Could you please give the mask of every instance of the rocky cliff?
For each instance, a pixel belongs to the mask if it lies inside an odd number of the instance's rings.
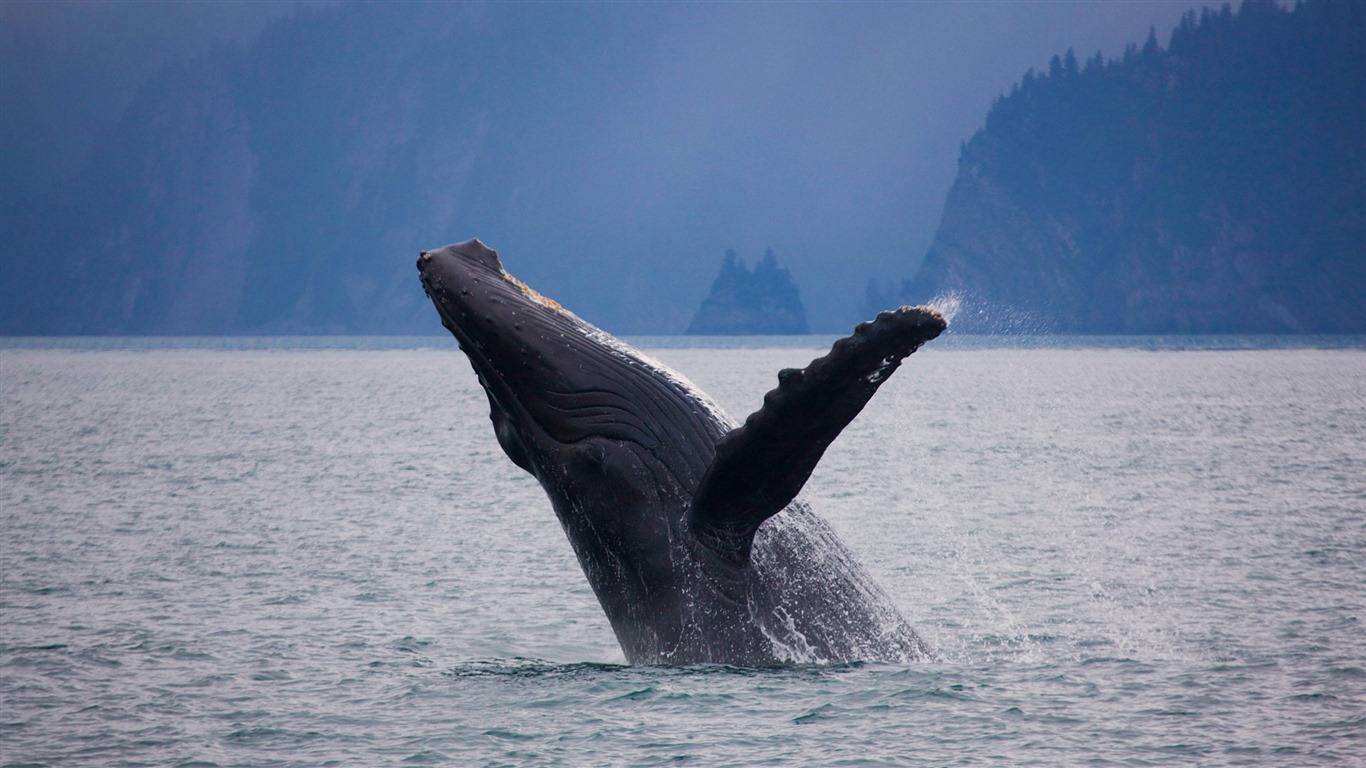
[[[951,294],[963,302],[953,325],[960,331],[1056,331],[1102,333],[1366,333],[1366,112],[1361,101],[1366,85],[1366,4],[1310,1],[1289,10],[1267,0],[1185,18],[1164,50],[1154,35],[1116,61],[1055,57],[1048,73],[1028,73],[1021,84],[994,105],[983,129],[965,144],[937,235],[916,278],[903,283],[896,298],[909,304]]]
[[[445,77],[407,78],[388,86],[365,79],[400,74],[417,52],[370,45],[365,36],[386,16],[362,7],[295,17],[277,24],[249,50],[219,49],[201,59],[173,62],[145,87],[81,173],[42,198],[0,213],[0,224],[9,239],[0,255],[6,275],[0,294],[0,333],[180,334],[331,332],[416,332],[431,326],[406,261],[416,242],[434,242],[429,231],[449,238],[462,175],[480,135],[477,112],[437,133],[423,125],[424,107],[449,105],[461,82],[454,70],[436,70]],[[431,14],[427,39],[413,41],[417,48],[457,33],[458,19]],[[392,14],[410,22],[420,7]]]
[[[474,5],[356,3],[310,9],[275,22],[247,48],[216,48],[209,56],[171,62],[143,88],[76,177],[56,183],[49,194],[0,209],[0,334],[148,334],[433,333],[438,327],[412,269],[418,249],[489,233],[519,202],[509,198],[507,177],[524,163],[529,121],[554,121],[577,106],[568,95],[583,76],[563,61],[565,25],[596,23],[596,10],[510,6],[493,15]],[[571,62],[583,69],[612,54],[592,51]],[[515,29],[501,40],[486,33],[502,23]],[[535,81],[544,93],[512,86]]]

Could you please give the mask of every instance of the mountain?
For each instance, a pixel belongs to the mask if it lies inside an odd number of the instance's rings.
[[[0,253],[6,278],[0,288],[0,333],[176,333],[415,332],[425,316],[411,276],[392,269],[397,254],[413,253],[418,228],[449,230],[452,200],[479,134],[477,117],[437,137],[424,135],[423,103],[444,88],[459,93],[461,77],[394,83],[376,82],[421,54],[416,50],[395,50],[368,44],[366,35],[403,16],[344,10],[338,13],[304,12],[270,27],[250,50],[216,48],[211,55],[170,63],[142,90],[81,172],[43,197],[0,211],[0,226],[9,241]],[[455,20],[429,26],[433,36],[414,45],[434,44],[442,31],[455,35]]]
[[[800,276],[812,325],[833,332],[852,324],[861,277],[894,269],[907,239],[928,239],[952,172],[952,151],[1019,59],[1038,57],[1039,29],[1067,40],[1061,28],[1108,15],[1013,8],[1007,13],[933,4],[533,3],[344,3],[304,0],[281,3],[50,3],[22,0],[0,3],[0,334],[437,333],[440,327],[417,285],[413,263],[419,250],[476,237],[498,250],[510,272],[612,333],[674,333],[685,329],[727,243],[758,254],[771,245]],[[950,83],[921,73],[955,45],[932,29],[951,28],[989,36],[988,23],[1015,35],[1031,52],[987,50]]]
[[[74,178],[55,182],[49,193],[0,208],[0,334],[168,334],[431,333],[439,329],[412,266],[420,249],[476,236],[506,251],[509,267],[534,284],[555,286],[556,294],[583,310],[582,295],[601,291],[601,268],[585,268],[582,248],[519,247],[512,235],[529,231],[545,201],[518,194],[528,178],[555,179],[566,172],[549,164],[598,117],[583,105],[598,103],[620,82],[606,73],[637,40],[604,32],[602,46],[576,46],[585,35],[613,29],[625,14],[606,7],[421,3],[359,3],[310,8],[271,23],[249,47],[217,47],[206,55],[172,61],[145,85]],[[626,264],[616,277],[629,289],[638,278]],[[530,269],[516,259],[526,252],[544,256]]]
[[[1313,1],[1287,9],[1270,0],[1249,0],[1238,7],[1187,15],[1163,49],[1154,34],[1114,62],[1096,56],[1081,64],[1073,52],[1054,58],[1047,73],[1029,72],[1014,90],[994,103],[983,128],[965,144],[937,233],[918,275],[889,297],[909,303],[953,295],[962,303],[954,323],[959,331],[1056,331],[1098,333],[1366,333],[1366,101],[1366,3]],[[883,298],[874,285],[869,301]]]
[[[704,335],[740,335],[807,334],[809,330],[803,305],[788,270],[778,266],[775,254],[769,248],[753,270],[749,270],[733,250],[726,251],[720,272],[687,329],[687,334]]]

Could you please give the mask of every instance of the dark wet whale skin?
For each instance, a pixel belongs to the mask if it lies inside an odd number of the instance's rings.
[[[737,428],[707,396],[676,373],[576,317],[505,273],[495,252],[474,240],[422,253],[417,262],[423,287],[469,360],[488,396],[495,435],[509,458],[540,481],[630,663],[762,666],[792,662],[907,661],[927,657],[927,649],[884,592],[875,584],[827,524],[795,496],[826,448],[904,357],[941,332],[946,324],[934,310],[913,307],[880,314],[803,370],[784,370],[760,410]]]

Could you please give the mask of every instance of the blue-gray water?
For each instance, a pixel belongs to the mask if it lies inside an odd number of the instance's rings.
[[[0,353],[0,765],[699,765],[703,766],[1354,765],[1366,754],[1366,352],[1238,340],[1217,351],[1152,340],[1025,349],[949,343],[913,355],[827,454],[804,494],[831,521],[938,653],[933,663],[766,669],[628,667],[538,486],[499,453],[473,373],[450,341],[412,350],[365,343],[127,342],[91,346],[10,342]],[[821,351],[811,344],[768,349],[754,340],[730,349],[673,348],[661,340],[654,351],[740,417],[754,409],[782,366],[801,365]]]

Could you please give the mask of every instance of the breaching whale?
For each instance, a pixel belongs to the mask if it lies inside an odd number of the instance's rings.
[[[785,663],[838,663],[856,660],[900,662],[926,658],[927,647],[828,525],[796,496],[828,446],[907,356],[947,327],[942,315],[931,309],[903,307],[864,323],[805,368],[782,370],[760,409],[739,426],[685,378],[569,312],[505,272],[494,250],[474,240],[420,253],[418,267],[424,289],[466,355],[487,395],[496,439],[511,460],[540,481],[629,663],[761,666]]]

